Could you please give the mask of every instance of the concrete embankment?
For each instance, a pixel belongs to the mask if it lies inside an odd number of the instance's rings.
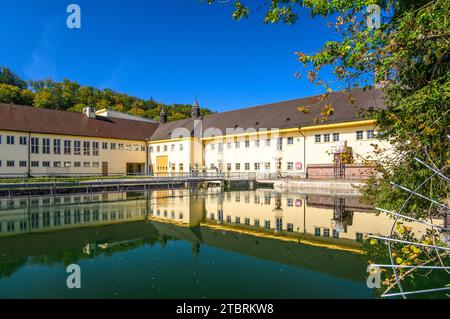
[[[332,195],[360,195],[360,190],[357,188],[365,184],[361,181],[354,181],[346,180],[342,181],[336,180],[280,180],[274,182],[274,189],[277,191],[284,191],[304,193],[310,193]]]

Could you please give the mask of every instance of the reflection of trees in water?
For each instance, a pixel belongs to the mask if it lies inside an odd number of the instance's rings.
[[[11,276],[26,264],[28,260],[28,258],[24,257],[22,258],[13,260],[5,262],[0,263],[0,278],[7,278]]]

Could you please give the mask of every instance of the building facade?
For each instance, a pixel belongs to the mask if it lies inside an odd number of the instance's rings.
[[[334,93],[325,98],[312,97],[201,116],[198,102],[194,103],[191,118],[167,123],[167,113],[162,109],[159,123],[115,111],[86,108],[83,114],[13,105],[0,104],[0,176],[15,175],[39,176],[44,175],[105,175],[146,174],[160,176],[199,173],[238,173],[290,175],[303,177],[332,178],[351,170],[354,178],[364,178],[366,173],[359,169],[376,160],[374,146],[388,150],[389,145],[378,140],[375,122],[369,115],[372,110],[383,107],[381,92],[374,90],[352,92],[353,103],[349,103],[348,94]]]
[[[275,174],[284,176],[295,175],[302,177],[332,178],[340,172],[336,170],[337,162],[346,154],[347,162],[342,164],[342,169],[354,178],[366,178],[369,173],[364,169],[369,163],[377,160],[375,148],[389,150],[389,143],[378,141],[375,121],[369,117],[372,110],[383,107],[381,93],[375,90],[353,92],[354,103],[350,103],[345,93],[334,93],[324,100],[318,97],[306,98],[226,112],[200,116],[196,110],[197,103],[194,104],[192,118],[168,123],[163,112],[159,126],[149,140],[149,172],[158,175],[173,175],[199,172],[218,173],[228,173]]]
[[[84,175],[109,175],[144,174],[148,165],[146,137],[154,131],[159,124],[138,118],[120,118],[115,114],[108,116],[102,110],[98,116],[93,109],[86,109],[83,114],[41,109],[23,106],[0,104],[0,176],[12,177],[17,176],[39,176],[56,175],[61,176]]]

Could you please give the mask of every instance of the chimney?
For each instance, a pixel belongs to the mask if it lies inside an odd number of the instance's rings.
[[[164,107],[161,109],[160,118],[160,123],[162,124],[167,123],[167,114]]]
[[[83,112],[87,117],[91,119],[95,119],[96,117],[96,109],[93,107],[85,107],[84,109],[83,107]]]

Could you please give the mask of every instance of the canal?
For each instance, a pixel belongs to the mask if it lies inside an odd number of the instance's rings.
[[[0,198],[0,298],[375,298],[375,293],[366,286],[367,263],[362,253],[361,242],[366,234],[387,235],[392,222],[387,216],[377,215],[355,197],[344,197],[281,193],[266,188],[253,191],[225,192],[214,188],[202,191],[181,190],[88,194],[72,194],[64,196]],[[68,289],[66,266],[77,263],[81,270],[81,289]]]

